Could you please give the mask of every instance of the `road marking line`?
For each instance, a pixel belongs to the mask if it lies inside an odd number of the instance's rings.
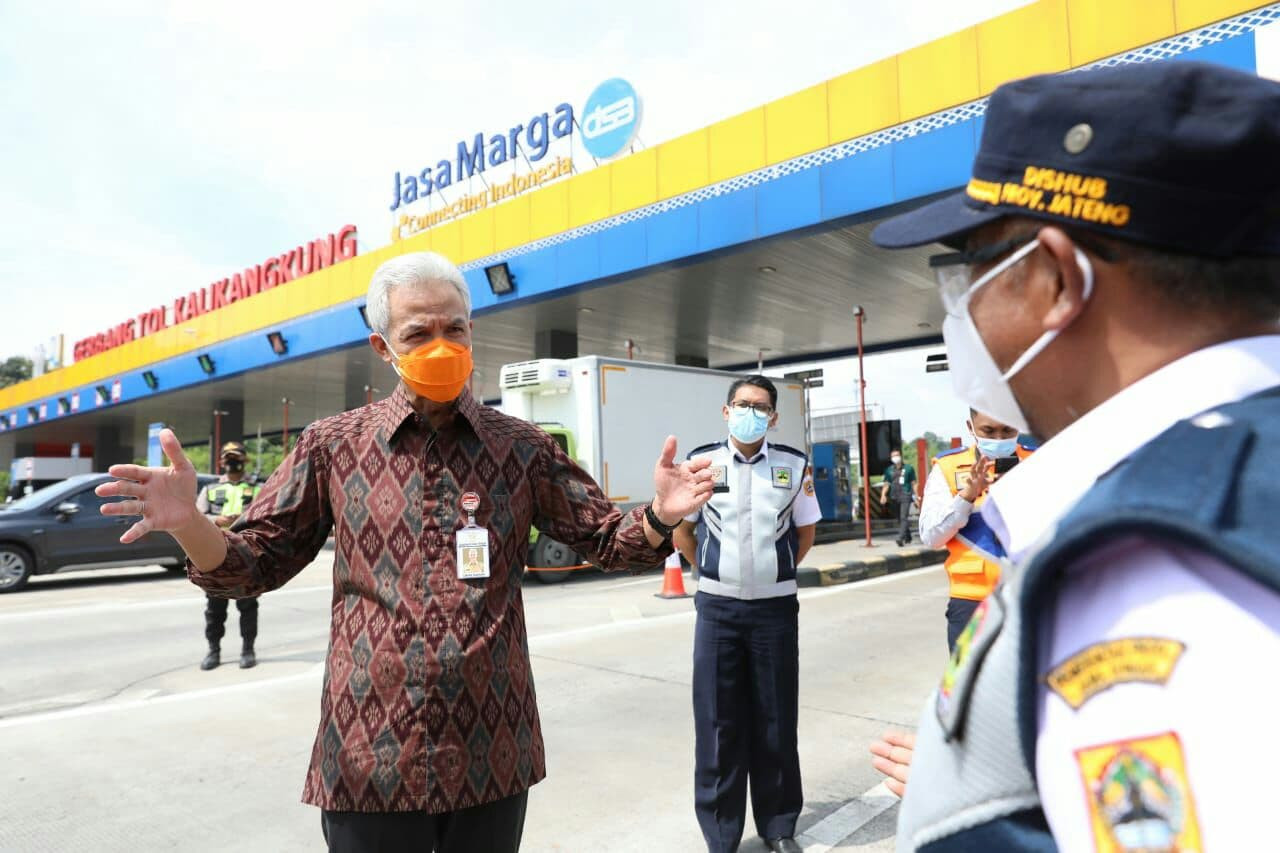
[[[263,686],[272,686],[319,677],[324,672],[324,663],[318,663],[303,671],[278,677],[198,689],[148,698],[137,698],[121,701],[111,701],[33,714],[7,719],[0,719],[0,730],[20,727],[36,723],[88,716],[117,711],[130,710],[219,695],[247,691]]]
[[[135,610],[162,609],[168,607],[185,607],[192,608],[202,606],[205,593],[192,585],[191,589],[198,593],[198,596],[170,598],[129,602],[116,602],[68,606],[36,610],[27,610],[0,614],[0,622],[16,622],[73,615],[92,615],[119,610]],[[331,583],[317,586],[310,586],[275,590],[265,594],[273,600],[322,591],[332,593],[333,587]]]
[[[796,840],[807,853],[826,853],[875,818],[899,802],[899,798],[895,795],[881,782],[835,811],[804,831]]]

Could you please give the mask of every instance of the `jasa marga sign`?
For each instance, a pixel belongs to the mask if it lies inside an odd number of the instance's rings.
[[[477,133],[470,139],[457,141],[454,157],[423,168],[416,174],[397,171],[394,176],[392,211],[430,196],[435,192],[517,158],[522,147],[531,165],[546,157],[554,141],[571,135],[575,126],[574,109],[569,103],[560,103],[551,114],[544,112],[508,129],[506,133]],[[587,98],[581,128],[583,146],[597,160],[610,159],[622,153],[634,138],[640,122],[640,100],[630,83],[620,78],[611,78],[598,85]],[[492,199],[478,197],[453,203],[459,213],[472,211],[521,190],[513,183],[509,189],[492,193]],[[539,178],[524,188],[568,174],[572,169],[572,158],[558,158],[553,167],[530,170]],[[393,239],[398,239],[399,229],[413,223],[402,222],[393,233]]]
[[[529,161],[536,163],[546,156],[553,141],[571,135],[574,124],[574,113],[571,104],[561,103],[550,113],[535,114],[526,124],[517,124],[504,133],[485,134],[478,132],[470,140],[464,139],[457,142],[455,158],[438,160],[435,166],[424,167],[416,174],[395,173],[393,202],[389,208],[393,212],[400,207],[428,197],[433,193],[485,171],[486,167],[497,167],[517,157],[522,146]]]

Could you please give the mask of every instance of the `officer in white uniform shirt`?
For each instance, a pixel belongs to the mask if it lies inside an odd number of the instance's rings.
[[[688,458],[710,457],[717,490],[700,512],[686,518],[673,536],[673,543],[699,571],[694,649],[693,698],[695,725],[695,811],[710,852],[736,851],[743,833],[748,782],[757,832],[773,851],[800,851],[793,835],[803,803],[797,742],[798,684],[797,567],[811,546],[821,513],[807,472],[808,460],[804,451],[765,441],[766,432],[777,423],[777,390],[768,377],[752,376],[732,382],[723,411],[730,438],[693,449]]]
[[[1280,166],[1280,83],[1194,61],[1152,63],[1021,80],[999,88],[989,100],[982,141],[967,190],[880,225],[875,242],[893,248],[941,242],[961,251],[933,258],[948,316],[943,327],[957,392],[973,407],[1048,441],[992,487],[981,514],[998,538],[1005,562],[1000,586],[979,606],[922,718],[912,757],[909,740],[875,746],[881,769],[907,781],[897,837],[898,850],[1243,851],[1278,849],[1270,775],[1280,764],[1276,715],[1280,702],[1280,522]]]

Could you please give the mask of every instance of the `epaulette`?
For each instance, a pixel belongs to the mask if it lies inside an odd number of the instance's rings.
[[[707,452],[724,447],[724,442],[720,441],[706,444],[696,447],[687,453],[686,459],[690,459],[697,454]]]

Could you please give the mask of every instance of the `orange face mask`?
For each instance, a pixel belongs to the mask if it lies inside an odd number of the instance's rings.
[[[435,402],[442,403],[450,402],[457,398],[465,387],[473,368],[472,354],[469,347],[440,338],[424,344],[405,355],[396,355],[388,343],[394,359],[393,365],[397,373],[412,391]]]

